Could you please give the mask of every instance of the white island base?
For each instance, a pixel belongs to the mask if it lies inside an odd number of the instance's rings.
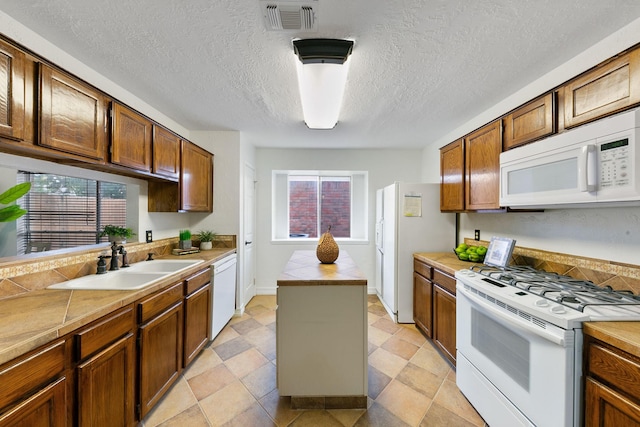
[[[277,365],[277,384],[280,396],[291,396],[293,409],[312,408],[367,408],[367,366],[368,362],[367,319],[367,291],[366,280],[349,256],[343,251],[335,264],[320,264],[313,251],[295,251],[278,280],[276,321]]]

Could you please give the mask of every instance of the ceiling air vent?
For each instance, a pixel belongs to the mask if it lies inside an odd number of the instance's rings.
[[[275,31],[282,30],[291,30],[307,32],[312,32],[317,31],[317,23],[316,18],[317,6],[318,0],[299,2],[301,1],[263,1],[260,2],[264,20],[267,30]]]

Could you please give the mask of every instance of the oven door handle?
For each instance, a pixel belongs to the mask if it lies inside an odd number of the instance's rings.
[[[461,286],[456,287],[458,293],[462,293],[464,296],[490,313],[491,315],[501,319],[506,322],[514,326],[535,334],[547,340],[564,347],[565,345],[565,338],[548,332],[537,327],[524,320],[510,316],[502,312],[498,309],[492,306],[481,298],[468,291]]]

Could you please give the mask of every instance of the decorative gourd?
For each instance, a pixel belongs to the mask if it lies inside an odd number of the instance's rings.
[[[318,244],[316,251],[317,257],[321,263],[326,264],[330,264],[335,262],[338,257],[339,253],[339,248],[331,233],[330,232],[331,226],[329,226],[327,232],[323,233],[320,238]]]

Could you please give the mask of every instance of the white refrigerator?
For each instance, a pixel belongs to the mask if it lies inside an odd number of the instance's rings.
[[[397,182],[376,191],[376,228],[375,232],[376,254],[376,289],[378,296],[393,320],[398,323],[414,323],[413,316],[413,254],[417,252],[446,252],[454,249],[456,241],[456,224],[455,213],[440,213],[440,184],[410,183]]]

